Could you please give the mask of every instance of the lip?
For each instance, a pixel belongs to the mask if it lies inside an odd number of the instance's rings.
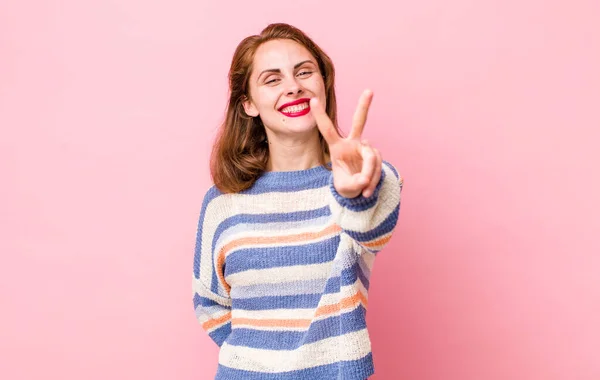
[[[285,108],[291,106],[311,101],[310,100],[309,98],[302,98],[291,102],[283,104],[283,105],[278,108],[278,111],[280,111]],[[310,106],[309,107],[310,109]]]

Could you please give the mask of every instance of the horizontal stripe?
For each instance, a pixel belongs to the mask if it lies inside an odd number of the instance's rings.
[[[273,328],[277,329],[282,328],[293,328],[297,329],[308,328],[313,320],[311,319],[262,319],[237,318],[232,320],[232,326],[236,327],[241,326],[249,328],[259,327],[266,328]]]
[[[219,364],[232,368],[250,371],[260,368],[261,372],[272,373],[300,370],[321,365],[336,363],[340,357],[350,360],[357,360],[369,354],[371,350],[370,342],[367,330],[363,329],[358,331],[325,339],[312,343],[305,344],[294,350],[271,350],[241,346],[232,346],[225,342],[221,348],[219,359]]]
[[[308,328],[313,321],[328,317],[334,314],[339,314],[342,309],[354,308],[360,303],[366,307],[367,303],[367,299],[359,289],[352,296],[343,298],[338,302],[334,304],[328,304],[320,306],[314,311],[314,315],[310,318],[265,318],[264,316],[260,318],[249,318],[237,317],[232,319],[232,326],[242,325],[246,327],[254,327],[287,328]]]
[[[243,194],[260,194],[266,192],[294,192],[300,189],[307,189],[324,186],[324,185],[332,174],[332,172],[324,167],[320,165],[309,169],[294,171],[269,171],[263,172],[259,178],[255,181],[255,185],[248,189],[241,192]],[[331,169],[331,162],[327,165]]]
[[[225,246],[219,251],[217,259],[217,268],[223,268],[227,251],[235,249],[238,245],[241,246],[249,244],[265,245],[268,244],[289,244],[303,242],[321,238],[335,233],[339,231],[339,226],[335,225],[331,225],[318,232],[310,232],[292,235],[278,236],[266,236],[242,239],[230,243]],[[227,291],[230,291],[230,286],[225,280],[223,272],[219,271],[216,273]]]
[[[346,297],[342,299],[339,303],[335,304],[325,305],[320,307],[316,310],[315,317],[317,318],[330,315],[344,309],[353,308],[360,302],[366,307],[368,302],[367,299],[361,291],[357,291],[355,294],[350,297]]]
[[[277,267],[316,264],[327,262],[333,260],[339,243],[339,236],[333,236],[314,243],[298,245],[299,241],[290,246],[281,245],[239,249],[227,257],[227,262],[225,276],[246,270],[259,269],[264,269]]]
[[[238,324],[236,325],[232,325],[232,329],[250,329],[258,331],[269,331],[274,332],[272,331],[283,332],[296,332],[300,333],[305,334],[307,330],[306,326],[294,326],[292,325],[276,327],[270,326],[262,326],[256,325],[250,326],[242,324]]]
[[[259,284],[247,286],[236,286],[232,288],[230,293],[232,298],[248,298],[266,296],[277,296],[301,294],[313,294],[322,293],[325,287],[325,279],[311,279],[313,280],[299,281],[294,281],[272,284]]]
[[[245,299],[237,299],[233,300],[233,308],[240,310],[268,310],[286,308],[291,309],[316,308],[321,298],[321,294],[303,294],[301,295],[267,297],[260,297]]]
[[[241,318],[258,319],[262,318],[267,319],[302,319],[311,318],[315,312],[315,308],[284,308],[278,309],[256,310],[250,310],[238,309],[236,308],[232,313],[232,318]]]
[[[373,265],[371,259],[368,264],[363,263],[361,267],[359,260],[365,260],[360,258],[354,263],[347,261],[352,266],[337,273],[338,277],[330,277],[336,274],[334,262],[327,262],[319,264],[301,265],[261,269],[254,269],[242,272],[233,273],[226,276],[226,280],[231,284],[243,283],[249,285],[241,286],[234,285],[231,289],[231,298],[245,298],[282,295],[326,293],[332,293],[339,290],[340,276],[342,277],[341,285],[347,285],[355,281],[356,277],[353,273],[358,272],[367,288],[371,271],[366,276],[363,269]],[[322,283],[327,280],[324,290]]]
[[[342,360],[338,362],[294,371],[275,373],[266,373],[255,371],[240,370],[220,365],[219,364],[215,380],[230,380],[234,379],[253,380],[288,380],[309,379],[313,380],[330,379],[363,380],[374,374],[374,370],[372,354],[370,353],[361,358],[356,360]]]
[[[364,307],[360,306],[347,312],[316,321],[310,326],[308,330],[298,331],[259,329],[252,328],[252,329],[236,326],[232,327],[232,334],[228,340],[228,344],[233,345],[267,349],[274,350],[290,350],[298,348],[302,344],[309,343],[359,330],[366,328],[365,313]]]
[[[266,284],[296,281],[303,280],[320,279],[324,279],[328,278],[332,266],[330,262],[319,264],[282,267],[258,270],[250,270],[236,273],[226,276],[227,283],[233,284],[237,283],[247,285]]]
[[[331,217],[328,205],[319,209],[305,211],[273,214],[245,214],[233,216],[219,226],[220,227],[215,234],[215,240],[212,250],[217,251],[224,245],[233,240],[253,234],[263,234],[268,235],[274,232],[281,231],[288,231],[314,229],[327,224]]]
[[[231,321],[231,314],[230,312],[226,312],[226,313],[218,317],[209,320],[203,323],[202,326],[205,330],[209,330],[224,324],[230,321]]]
[[[358,263],[356,263],[350,268],[345,269],[342,276],[341,274],[336,277],[296,281],[292,281],[277,283],[258,284],[246,286],[234,286],[231,290],[231,297],[235,299],[293,295],[306,294],[327,294],[339,292],[341,286],[348,285],[356,281],[356,278],[360,276],[364,286],[368,288],[370,274],[369,265],[364,262],[361,258]],[[357,276],[352,276],[351,272],[357,272]]]
[[[391,238],[391,234],[387,236],[383,237],[373,241],[363,242],[362,244],[370,250],[373,251],[377,251],[383,248]]]
[[[320,279],[304,281],[295,281],[273,284],[260,284],[249,286],[237,286],[232,288],[231,293],[233,299],[269,297],[288,296],[306,294],[329,294],[339,292],[342,285],[347,285],[354,281],[348,281],[349,276],[344,276],[345,280],[343,284],[340,276],[327,279]]]
[[[391,237],[391,233],[394,229],[396,225],[396,221],[398,218],[399,208],[399,204],[388,216],[382,223],[376,226],[372,229],[368,231],[363,232],[347,231],[343,231],[345,232],[354,239],[361,242],[369,242],[369,246],[385,245]],[[378,240],[382,240],[382,242],[377,242]]]
[[[356,291],[360,291],[366,299],[367,297],[367,289],[362,282],[361,277],[356,274],[352,277],[348,276],[348,280],[354,280],[346,285],[340,287],[338,292],[325,294],[304,294],[285,296],[270,296],[262,297],[233,299],[232,304],[233,309],[238,310],[264,310],[267,316],[270,310],[281,309],[297,309],[314,308],[326,305],[330,305],[338,303],[341,298],[351,297],[355,295]]]

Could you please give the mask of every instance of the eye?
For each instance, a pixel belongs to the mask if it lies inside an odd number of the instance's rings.
[[[306,70],[304,70],[302,71],[297,75],[303,76],[306,76],[312,74],[312,71]]]
[[[273,78],[268,80],[264,83],[267,84],[272,84],[276,82],[277,80],[278,82],[278,78]]]

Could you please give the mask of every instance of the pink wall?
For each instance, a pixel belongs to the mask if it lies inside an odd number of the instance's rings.
[[[190,281],[195,230],[202,194],[210,180],[207,170],[208,148],[225,106],[226,75],[230,58],[238,41],[274,21],[291,22],[308,32],[333,58],[338,71],[338,93],[342,126],[347,126],[360,92],[368,86],[376,93],[365,134],[399,168],[406,181],[398,232],[374,268],[369,315],[377,374],[374,379],[454,380],[497,379],[600,379],[600,263],[599,222],[600,32],[597,22],[600,6],[596,0],[555,1],[551,0],[364,2],[244,2],[188,1],[11,1],[0,2],[0,165],[1,185],[0,240],[0,379],[211,379],[216,367],[217,349],[194,320]]]

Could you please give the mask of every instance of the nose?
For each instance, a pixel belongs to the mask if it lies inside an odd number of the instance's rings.
[[[303,93],[303,89],[296,77],[292,77],[286,81],[286,85],[285,89],[286,95],[294,95]]]

